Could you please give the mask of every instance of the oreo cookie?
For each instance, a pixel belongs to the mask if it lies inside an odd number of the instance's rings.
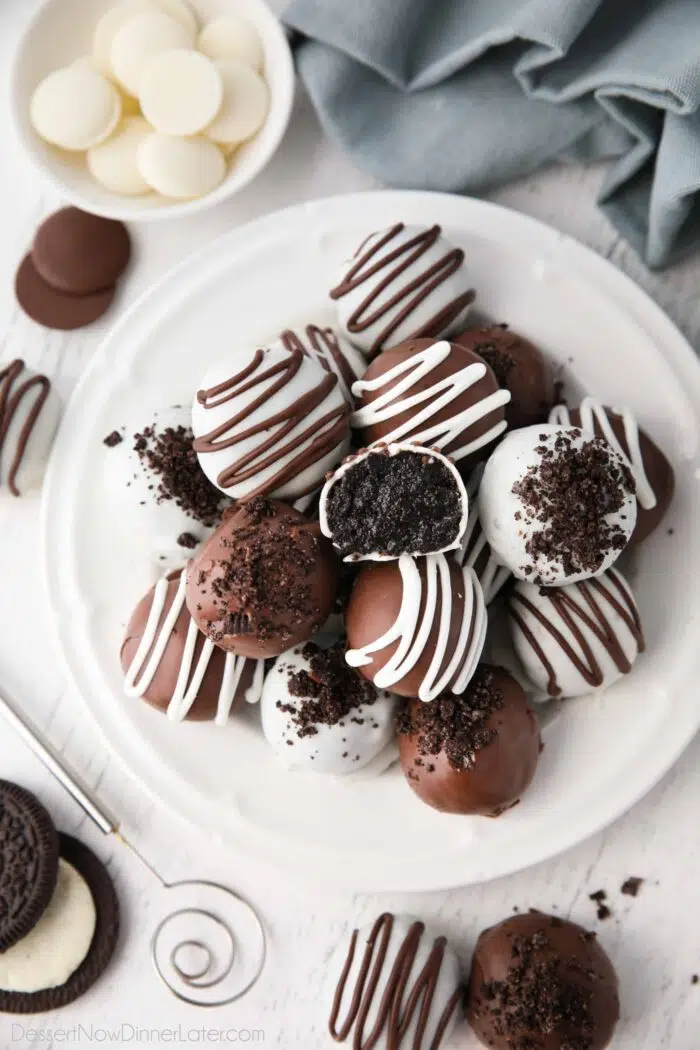
[[[86,957],[64,984],[34,992],[18,992],[0,989],[0,1012],[19,1014],[29,1014],[53,1010],[71,1003],[85,993],[106,969],[115,949],[119,932],[119,904],[112,880],[104,865],[88,847],[68,835],[60,834],[60,856],[82,876],[92,895],[96,914],[94,931]]]
[[[0,780],[0,952],[5,951],[24,937],[34,927],[46,908],[53,894],[57,878],[59,851],[59,838],[50,815],[44,807],[29,791],[11,782]]]

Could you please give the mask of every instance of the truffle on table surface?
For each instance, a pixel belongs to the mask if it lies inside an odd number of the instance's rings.
[[[609,686],[631,670],[636,658],[645,648],[643,629],[634,596],[628,583],[617,569],[613,568],[595,578],[556,588],[545,588],[520,581],[508,596],[508,619],[515,650],[528,678],[550,697],[574,697]]]
[[[247,659],[220,650],[200,632],[185,604],[186,577],[183,569],[162,577],[136,607],[130,619],[121,648],[121,662],[125,677],[126,696],[141,698],[176,721],[214,719],[218,725],[225,725],[230,713],[246,701],[253,703],[259,701],[264,675],[264,661]]]
[[[467,1017],[476,1035],[484,1045],[495,1050],[604,1050],[609,1044],[619,1017],[618,979],[611,962],[594,935],[572,922],[532,911],[509,918],[481,933],[474,952],[467,1001]]]
[[[323,626],[334,605],[340,579],[340,563],[330,543],[321,535],[319,526],[300,512],[279,501],[258,498],[227,511],[222,523],[196,554],[187,571],[186,602],[192,617],[204,634],[223,649],[252,658],[270,657],[307,640]]]
[[[557,586],[600,575],[613,564],[629,541],[636,522],[637,508],[632,475],[626,463],[606,442],[598,438],[587,438],[578,428],[541,424],[509,433],[486,463],[478,496],[480,524],[496,558],[518,578],[547,586]]]
[[[604,439],[626,462],[633,476],[637,501],[637,521],[629,543],[637,543],[647,538],[660,524],[673,498],[675,482],[674,471],[666,456],[639,426],[631,409],[613,410],[592,397],[585,397],[578,408],[570,410],[563,404],[553,407],[549,421],[559,425],[580,427],[587,436]]]
[[[444,237],[440,226],[424,227],[397,223],[388,229],[374,233],[366,238],[346,265],[342,278],[329,294],[336,304],[339,326],[351,341],[370,358],[388,347],[416,337],[440,338],[463,326],[474,296],[464,269],[464,251],[456,248]]]
[[[349,448],[349,408],[336,375],[297,346],[290,350],[279,344],[273,348],[253,350],[219,362],[208,370],[193,401],[192,424],[195,436],[194,447],[205,475],[223,492],[239,502],[259,496],[293,500],[312,494],[322,483],[327,471],[335,468]]]
[[[346,657],[348,663],[376,685],[403,696],[431,700],[446,690],[463,693],[475,670],[485,642],[487,622],[483,593],[473,570],[459,567],[453,559],[439,553],[416,559],[404,554],[398,561],[371,564],[362,569],[355,580],[345,617],[349,648]]]
[[[454,341],[480,356],[492,369],[501,388],[510,391],[511,399],[506,406],[506,420],[510,429],[516,429],[547,421],[549,413],[555,401],[555,385],[552,369],[542,352],[532,343],[505,325],[494,325],[485,327],[468,328],[453,337]]]
[[[449,459],[434,450],[406,443],[388,445],[379,445],[350,457],[328,478],[321,494],[319,509],[321,530],[347,562],[367,560],[378,561],[397,559],[403,554],[418,556],[452,550],[458,546],[466,525],[468,509],[467,491],[458,471]]]
[[[13,496],[19,497],[41,486],[61,412],[60,400],[48,378],[28,368],[22,360],[17,359],[5,365],[0,365],[0,487],[6,487]]]
[[[458,958],[445,937],[435,935],[420,921],[408,916],[383,913],[374,922],[353,931],[349,944],[341,941],[330,959],[324,989],[329,1034],[335,1042],[356,1050],[438,1050],[449,1040],[456,1023],[460,1004],[464,994]]]
[[[362,379],[352,385],[357,407],[350,421],[363,445],[370,446],[378,442],[394,443],[407,441],[436,449],[451,458],[463,474],[487,456],[491,448],[506,430],[505,407],[510,400],[510,392],[500,389],[491,368],[478,355],[455,343],[420,338],[410,340],[386,350],[371,363]]]
[[[413,700],[399,716],[397,724],[401,765],[408,784],[425,803],[443,812],[497,816],[517,802],[533,778],[541,749],[539,726],[522,688],[510,674],[501,668],[480,665],[464,693],[460,696],[444,693],[428,704]]]
[[[394,720],[398,700],[363,678],[345,662],[345,646],[342,641],[323,649],[312,641],[279,655],[266,678],[261,701],[262,729],[278,759],[288,767],[321,774],[344,775],[364,769],[385,753],[386,763],[371,767],[373,773],[380,773],[395,757],[395,749],[389,752],[388,745],[394,740]]]

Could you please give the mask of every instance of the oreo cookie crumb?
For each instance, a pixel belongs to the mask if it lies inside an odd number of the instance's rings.
[[[182,547],[188,549],[195,549],[199,543],[197,539],[191,532],[182,532],[177,539],[177,544]]]
[[[540,525],[527,541],[526,550],[533,560],[542,559],[560,566],[567,576],[582,572],[595,574],[610,551],[620,551],[626,546],[627,536],[618,523],[606,519],[622,510],[626,498],[635,492],[634,480],[627,464],[614,454],[605,440],[598,438],[585,441],[581,447],[571,434],[565,431],[552,436],[543,432],[542,443],[535,450],[540,457],[539,464],[531,466],[525,476],[514,484],[512,490],[526,509],[526,523]],[[532,582],[547,583],[537,576]]]
[[[233,550],[229,558],[218,563],[220,574],[212,583],[212,592],[221,605],[231,604],[245,610],[224,615],[216,625],[210,624],[212,640],[217,641],[227,635],[255,634],[261,642],[273,637],[281,638],[290,637],[295,626],[312,622],[319,626],[320,612],[314,603],[312,586],[310,581],[316,568],[314,552],[295,540],[300,530],[308,527],[304,523],[284,517],[277,517],[275,505],[263,497],[256,497],[244,506],[246,521],[228,544]],[[293,591],[279,585],[290,573],[290,561],[300,579]],[[200,573],[200,584],[206,580],[206,573]]]
[[[691,983],[692,985],[696,985],[700,982],[700,978],[697,974],[693,974],[691,977]]]
[[[344,557],[359,556],[378,553],[397,557],[403,553],[425,554],[447,548],[457,539],[464,509],[463,502],[455,477],[442,460],[422,453],[402,451],[390,456],[388,449],[381,447],[350,466],[328,491],[326,512],[333,543]]]
[[[564,968],[555,961],[541,956],[549,944],[546,933],[540,930],[529,937],[518,936],[512,937],[511,948],[513,960],[504,979],[484,983],[483,996],[489,1004],[495,1031],[506,1039],[516,1050],[533,1050],[542,1044],[540,1040],[522,1036],[523,1031],[546,1037],[549,1033],[572,1030],[581,1034],[562,1043],[562,1050],[590,1050],[593,1044],[594,1024],[592,1013],[592,992],[585,982],[590,981],[590,974],[576,959],[567,959]],[[582,981],[574,980],[578,974]]]
[[[640,877],[631,876],[624,881],[620,888],[620,893],[636,898],[643,884],[644,879]]]
[[[502,691],[495,685],[493,671],[483,666],[478,668],[470,683],[468,694],[464,696],[456,696],[450,693],[444,693],[430,702],[406,707],[397,716],[397,732],[402,735],[417,735],[417,753],[424,758],[444,753],[451,767],[459,772],[473,768],[477,752],[490,744],[496,737],[496,731],[488,725],[493,713],[503,707],[504,699]],[[416,765],[422,764],[422,759],[416,758]]]
[[[103,444],[109,448],[117,447],[124,439],[122,435],[116,430],[114,430],[103,439]]]
[[[301,650],[301,654],[308,662],[309,668],[289,671],[287,684],[290,695],[302,701],[299,706],[278,702],[277,707],[291,718],[297,728],[297,736],[304,737],[315,735],[319,724],[334,725],[341,723],[345,717],[354,714],[351,720],[354,724],[363,725],[366,719],[357,715],[357,708],[373,705],[377,698],[377,691],[373,684],[363,678],[345,662],[345,645],[339,642],[324,650],[310,641]]]
[[[589,899],[597,903],[601,903],[607,899],[607,892],[603,889],[601,889],[589,894]]]
[[[217,525],[220,519],[223,498],[221,492],[212,485],[202,470],[193,447],[193,435],[192,430],[183,426],[159,428],[155,423],[133,435],[133,450],[137,453],[144,468],[154,476],[153,492],[156,504],[171,500],[190,517],[207,527]]]

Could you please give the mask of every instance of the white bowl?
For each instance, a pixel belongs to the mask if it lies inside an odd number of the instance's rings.
[[[233,165],[222,183],[209,194],[193,200],[175,201],[156,196],[128,197],[112,193],[100,185],[88,171],[84,154],[63,152],[47,144],[36,134],[29,120],[29,105],[34,89],[48,73],[90,53],[93,30],[101,15],[119,0],[45,0],[29,23],[18,45],[11,73],[11,107],[17,134],[25,151],[38,170],[70,203],[90,212],[125,221],[147,221],[184,216],[213,206],[237,193],[261,172],[276,151],[289,123],[294,93],[294,70],[290,47],[280,23],[263,0],[188,0],[202,24],[222,14],[235,11],[246,17],[258,29],[264,50],[264,73],[270,92],[270,107],[264,126],[256,136],[237,151]]]

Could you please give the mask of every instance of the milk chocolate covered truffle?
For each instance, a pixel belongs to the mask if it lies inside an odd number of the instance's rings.
[[[384,913],[374,922],[353,931],[349,944],[340,943],[330,959],[325,987],[329,1034],[333,1041],[353,1050],[438,1050],[449,1040],[455,1025],[463,992],[458,958],[445,937],[438,937],[416,919]]]
[[[279,760],[288,767],[321,774],[344,775],[366,768],[373,762],[372,773],[380,773],[395,759],[395,748],[387,749],[394,737],[394,718],[398,701],[396,697],[379,690],[345,662],[345,642],[337,642],[327,648],[308,642],[280,655],[266,678],[261,701],[261,715],[263,732]],[[376,762],[383,752],[384,762]]]
[[[350,340],[371,358],[384,349],[415,337],[439,338],[463,327],[474,294],[463,266],[465,252],[456,248],[443,236],[439,224],[428,228],[397,223],[389,229],[375,233],[365,239],[346,268],[341,281],[329,294],[336,304],[339,324]]]
[[[362,569],[353,586],[346,612],[346,627],[348,639],[347,662],[377,686],[403,696],[432,700],[446,689],[462,694],[473,674],[484,646],[487,622],[483,593],[473,570],[459,567],[453,559],[437,554],[417,559],[405,554],[397,561],[374,564]]]
[[[310,638],[323,625],[333,608],[339,584],[339,562],[330,543],[321,535],[319,526],[288,505],[259,497],[226,513],[222,523],[202,547],[188,567],[186,597],[188,609],[202,632],[222,649],[252,658],[274,656]]]
[[[253,703],[259,701],[264,675],[264,661],[247,659],[221,650],[203,635],[192,618],[185,604],[186,577],[184,571],[177,570],[161,578],[136,607],[130,619],[121,650],[121,662],[125,677],[124,689],[127,696],[140,697],[175,721],[214,719],[218,725],[225,725],[231,711],[246,701]]]
[[[467,1000],[467,1014],[469,1022],[480,1041],[493,1050],[602,1050],[610,1044],[619,1016],[618,979],[611,962],[594,935],[573,922],[532,911],[507,919],[481,933],[474,953]]]
[[[17,359],[6,365],[0,365],[0,488],[7,488],[12,495],[18,497],[41,485],[60,416],[60,402],[48,378],[29,369],[22,360]]]
[[[509,621],[514,647],[529,679],[550,697],[571,697],[609,686],[631,670],[638,655],[645,648],[643,631],[634,596],[627,582],[617,569],[612,568],[599,577],[556,588],[544,588],[520,581],[508,597]]]
[[[485,327],[468,328],[454,337],[454,341],[477,354],[489,365],[496,377],[500,388],[510,391],[511,401],[505,406],[506,418],[509,428],[515,429],[547,421],[548,415],[555,401],[555,388],[552,370],[541,351],[529,341],[503,324]]]
[[[193,402],[192,425],[195,436],[194,447],[206,476],[226,494],[241,502],[257,496],[273,496],[283,499],[295,500],[319,488],[327,471],[335,467],[347,450],[349,442],[349,409],[336,376],[297,347],[289,350],[280,346],[234,357],[235,365],[226,360],[209,369]]]
[[[637,543],[648,537],[660,523],[669,507],[674,491],[674,471],[665,455],[639,426],[633,413],[627,408],[617,411],[607,407],[593,397],[586,397],[577,409],[569,410],[566,405],[558,405],[551,411],[550,422],[562,425],[579,426],[587,436],[603,438],[625,461],[633,474],[637,503],[637,522],[630,542]]]
[[[443,693],[429,704],[411,701],[400,715],[397,724],[401,765],[408,784],[425,803],[442,812],[497,816],[517,802],[532,780],[537,764],[541,747],[538,723],[527,702],[526,694],[517,681],[502,668],[480,665],[463,694]]]
[[[364,357],[352,344],[333,328],[309,324],[302,329],[295,330],[287,329],[282,332],[278,340],[270,344],[270,348],[275,349],[281,347],[290,351],[297,349],[313,360],[315,360],[328,372],[336,375],[341,392],[351,408],[353,407],[352,384],[366,372],[367,363]]]
[[[348,458],[327,480],[320,497],[319,514],[321,529],[346,561],[372,560],[377,561],[396,559],[402,554],[421,555],[444,552],[458,547],[467,522],[468,499],[466,489],[458,471],[448,458],[428,448],[404,443],[381,445]]]
[[[455,343],[416,338],[385,351],[372,362],[362,379],[352,385],[357,407],[351,421],[361,443],[368,446],[380,441],[389,443],[407,441],[437,449],[451,458],[462,472],[469,469],[479,460],[486,457],[490,448],[506,429],[504,407],[510,400],[510,392],[499,389],[496,378],[488,365],[473,352]]]
[[[625,460],[601,438],[589,438],[578,428],[541,424],[509,433],[487,462],[479,490],[480,524],[496,558],[518,578],[547,586],[558,586],[596,576],[608,569],[626,546],[635,527],[637,512],[634,480]]]

